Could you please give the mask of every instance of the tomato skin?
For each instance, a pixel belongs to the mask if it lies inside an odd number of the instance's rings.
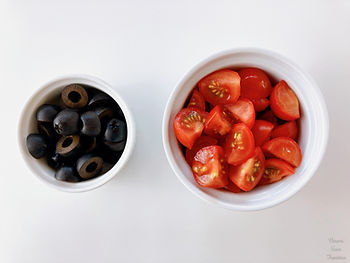
[[[255,146],[254,137],[251,131],[247,125],[243,123],[240,123],[233,125],[232,129],[226,137],[225,145],[226,155],[226,160],[229,164],[234,165],[238,165],[244,162],[251,157],[254,153]]]
[[[271,84],[269,79],[265,72],[257,68],[245,68],[238,71],[238,72],[241,78],[241,96],[252,100],[256,100],[261,98],[265,98],[269,96],[271,91]]]
[[[237,72],[227,69],[221,69],[210,74],[201,79],[198,83],[199,91],[204,97],[206,101],[213,105],[220,105],[232,103],[235,103],[238,99],[240,95],[240,78]]]
[[[191,97],[189,102],[187,106],[188,108],[191,107],[195,107],[203,111],[205,111],[205,100],[203,96],[198,90],[194,89]]]
[[[196,108],[185,108],[180,110],[175,117],[173,125],[174,125],[175,134],[179,142],[189,149],[191,149],[194,143],[201,135],[204,128],[204,123],[207,116],[207,113]]]
[[[252,128],[254,124],[255,120],[255,112],[253,103],[248,99],[244,98],[240,98],[235,104],[224,105],[230,111],[233,116],[237,121],[238,122],[242,122],[246,124],[249,128]]]
[[[258,112],[264,111],[268,106],[269,106],[270,102],[267,98],[261,98],[259,99],[253,99],[251,100],[254,106],[255,111]]]
[[[263,175],[259,183],[259,185],[265,185],[270,184],[276,182],[280,180],[284,177],[294,174],[295,172],[294,168],[283,160],[273,158],[265,161],[265,170]]]
[[[302,156],[301,151],[299,146],[293,139],[286,137],[278,137],[271,140],[264,144],[262,148],[264,152],[265,152],[285,161],[295,167],[299,166],[302,160]]]
[[[271,93],[270,102],[271,108],[275,115],[281,119],[288,121],[295,120],[300,118],[299,101],[297,97],[293,91],[283,79],[274,87]]]
[[[272,111],[267,111],[261,115],[259,119],[267,121],[271,123],[275,126],[278,124],[278,121],[276,117]]]
[[[243,163],[237,166],[231,166],[229,172],[229,179],[241,189],[244,191],[251,191],[259,182],[265,170],[265,158],[263,153],[260,147],[256,147],[254,151],[254,155]]]
[[[254,136],[256,146],[260,146],[262,145],[270,139],[272,130],[273,130],[274,126],[273,124],[267,121],[261,120],[256,120],[254,125],[252,129],[252,132]]]
[[[216,145],[218,142],[219,141],[215,138],[208,136],[202,135],[202,136],[198,138],[195,142],[192,147],[192,149],[186,149],[186,155],[185,153],[187,163],[191,166],[192,166],[193,161],[194,157],[199,150],[207,146]]]
[[[291,121],[284,124],[278,126],[273,130],[271,134],[271,138],[284,137],[288,137],[293,139],[294,140],[297,138],[298,134],[298,127],[296,122],[295,121]]]
[[[225,108],[221,105],[217,105],[211,110],[206,119],[204,127],[204,132],[209,135],[214,136],[221,136],[225,135],[231,130],[233,122],[233,117],[232,117],[230,112]]]
[[[225,188],[227,190],[234,193],[238,193],[242,191],[241,190],[237,185],[235,185],[229,178],[228,183]]]
[[[208,146],[199,150],[196,154],[192,165],[192,169],[193,175],[196,181],[200,186],[214,188],[220,188],[225,187],[228,183],[228,166],[224,159],[224,151],[222,147],[218,146]]]

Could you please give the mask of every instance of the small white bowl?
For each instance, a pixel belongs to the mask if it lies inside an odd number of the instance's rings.
[[[25,161],[33,173],[43,182],[59,190],[70,192],[80,192],[92,190],[102,185],[112,179],[123,167],[131,155],[135,142],[135,126],[132,115],[123,99],[105,82],[95,77],[84,75],[71,75],[55,79],[44,85],[34,94],[32,96],[25,105],[20,118],[18,128],[18,141],[20,150]],[[73,83],[78,83],[90,86],[100,90],[111,96],[119,105],[125,117],[127,126],[127,139],[125,148],[119,160],[109,171],[102,175],[82,182],[72,183],[56,180],[54,176],[54,170],[48,166],[46,162],[43,158],[38,160],[33,158],[29,153],[26,147],[26,138],[30,133],[37,132],[36,127],[36,122],[35,117],[37,109],[43,104],[58,97],[64,87]]]
[[[288,59],[276,53],[266,50],[251,48],[239,48],[218,53],[202,61],[193,68],[182,78],[173,91],[167,103],[163,119],[163,143],[167,158],[173,170],[181,182],[192,192],[204,200],[228,209],[245,211],[264,209],[278,204],[288,199],[301,189],[313,176],[321,161],[325,151],[328,139],[329,120],[325,102],[319,89],[311,77]],[[303,156],[302,164],[296,169],[296,173],[274,184],[258,187],[252,191],[236,194],[226,191],[200,187],[193,178],[191,169],[186,162],[178,143],[173,128],[173,120],[178,111],[182,108],[185,101],[191,91],[200,79],[213,71],[224,68],[241,68],[244,67],[257,67],[263,69],[275,80],[286,80],[298,97],[301,105],[300,134],[299,143]]]

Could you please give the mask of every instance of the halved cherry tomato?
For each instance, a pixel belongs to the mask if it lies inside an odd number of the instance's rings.
[[[265,72],[257,68],[245,68],[238,71],[238,72],[241,78],[241,96],[250,99],[256,99],[265,98],[269,96],[271,91],[271,84],[269,79]]]
[[[230,112],[223,106],[221,105],[217,105],[211,110],[206,119],[204,131],[206,134],[214,136],[222,136],[227,134],[231,129],[234,121],[232,116]]]
[[[246,124],[249,128],[252,128],[254,124],[255,118],[255,112],[253,103],[248,99],[244,98],[240,98],[235,104],[225,105],[226,108],[230,111],[233,116],[238,122],[242,122]]]
[[[191,149],[194,143],[201,135],[204,128],[204,123],[207,117],[207,113],[203,111],[196,108],[185,108],[178,112],[178,113],[175,117],[174,122],[174,126],[175,134],[180,143],[186,147]]]
[[[270,102],[269,101],[267,98],[261,98],[259,99],[253,99],[251,100],[254,106],[255,111],[258,112],[264,111],[269,105]]]
[[[197,152],[202,148],[207,147],[205,146],[216,145],[218,142],[219,141],[215,138],[209,136],[205,136],[203,135],[196,140],[192,147],[192,149],[186,149],[186,160],[189,165],[192,166],[193,159]]]
[[[270,102],[271,108],[275,115],[281,119],[289,121],[294,120],[300,118],[299,102],[297,97],[293,91],[283,79],[274,87],[271,93]]]
[[[225,187],[228,183],[228,166],[224,159],[224,151],[222,147],[218,146],[207,146],[198,151],[195,156],[192,166],[192,170],[194,177],[198,184],[204,187],[219,188]]]
[[[270,139],[271,133],[274,127],[275,126],[271,123],[267,121],[261,120],[256,120],[254,125],[252,129],[252,132],[254,136],[256,146],[260,146],[262,145]]]
[[[202,94],[207,101],[213,105],[235,103],[240,95],[240,78],[237,72],[230,70],[226,69],[222,69],[214,72],[201,79],[198,84],[199,89]]]
[[[265,170],[263,175],[259,183],[259,185],[263,185],[270,184],[276,182],[280,180],[284,177],[287,176],[294,174],[295,171],[293,167],[284,161],[283,161],[279,159],[275,159],[273,158],[274,159],[269,159],[265,161]]]
[[[242,192],[240,191],[242,190],[229,179],[228,182],[228,183],[225,188],[226,189],[231,192],[236,193]]]
[[[293,139],[286,137],[279,137],[271,140],[264,144],[262,148],[264,152],[268,153],[287,162],[295,167],[297,167],[301,164],[302,156],[301,151],[298,145]]]
[[[251,131],[247,125],[243,123],[238,123],[233,126],[231,131],[226,137],[225,147],[226,153],[226,159],[228,163],[234,165],[238,165],[244,162],[251,157],[254,153],[255,146],[254,141],[254,137]]]
[[[271,123],[275,126],[276,126],[278,122],[277,118],[272,111],[267,111],[261,115],[259,119],[267,121]]]
[[[205,100],[203,96],[198,90],[194,89],[190,100],[187,106],[188,107],[196,107],[200,109],[201,110],[205,111]]]
[[[296,138],[298,134],[298,127],[295,121],[291,121],[284,124],[278,126],[272,131],[271,136],[272,138],[281,137],[288,137],[293,139],[297,139]]]
[[[262,152],[260,147],[256,147],[253,156],[243,163],[237,166],[230,166],[229,176],[230,180],[234,183],[241,189],[245,191],[250,191],[257,185],[261,178],[265,170],[265,158]]]

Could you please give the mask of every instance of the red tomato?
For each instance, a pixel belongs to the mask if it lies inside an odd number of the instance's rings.
[[[254,124],[255,118],[255,112],[253,103],[249,100],[244,98],[240,98],[235,104],[225,105],[226,108],[230,111],[233,116],[238,122],[242,122],[246,124],[249,128],[252,128]]]
[[[286,137],[279,137],[271,140],[264,144],[262,148],[264,152],[265,152],[283,160],[287,162],[295,167],[297,167],[301,164],[302,156],[301,151],[298,145],[293,139]]]
[[[272,131],[271,136],[272,138],[281,137],[287,137],[291,138],[295,140],[297,138],[298,132],[298,127],[295,121],[291,121],[284,124],[278,126]]]
[[[242,192],[241,191],[241,189],[230,180],[228,180],[228,183],[225,188],[226,189],[231,192],[236,193]]]
[[[205,111],[205,102],[204,98],[200,92],[199,91],[195,89],[192,94],[191,98],[187,107],[196,107],[200,109],[201,110]]]
[[[230,166],[229,176],[230,180],[234,183],[241,189],[245,191],[250,191],[257,185],[261,178],[265,170],[265,159],[260,147],[256,147],[253,156],[243,163],[237,166]]]
[[[272,111],[268,111],[264,113],[263,112],[263,116],[262,114],[259,119],[267,121],[271,123],[275,126],[277,125],[278,121],[276,117],[273,113]]]
[[[289,121],[294,120],[300,118],[299,102],[297,97],[293,91],[283,79],[274,87],[271,93],[270,102],[271,108],[275,115],[281,119]]]
[[[224,159],[224,151],[222,147],[218,146],[207,146],[198,151],[195,156],[192,166],[192,171],[195,179],[199,185],[204,187],[219,188],[225,187],[228,183],[228,166]]]
[[[226,159],[228,163],[234,165],[238,165],[244,162],[251,157],[254,153],[255,146],[254,141],[254,137],[251,131],[246,124],[242,123],[238,123],[233,126],[231,131],[226,137],[225,147],[226,153]]]
[[[256,99],[265,98],[269,96],[271,91],[271,84],[269,79],[265,72],[257,68],[246,68],[239,70],[239,74],[241,78],[241,96],[250,99]]]
[[[252,129],[252,132],[254,136],[256,146],[260,146],[262,145],[270,139],[271,133],[273,129],[274,125],[271,123],[267,121],[261,120],[256,120],[254,125]]]
[[[267,98],[261,98],[259,99],[255,99],[251,100],[254,106],[255,111],[258,112],[264,111],[269,105],[270,102],[269,101]]]
[[[186,160],[189,165],[192,166],[193,159],[196,154],[200,149],[205,147],[207,146],[214,145],[218,144],[218,140],[215,138],[208,136],[200,136],[195,142],[192,147],[192,149],[186,149]]]
[[[209,135],[216,136],[222,136],[226,134],[231,130],[233,122],[233,118],[228,110],[221,105],[216,105],[210,112],[206,120],[205,125],[204,132]]]
[[[196,108],[186,108],[179,111],[174,120],[174,128],[176,136],[180,143],[186,147],[191,149],[195,141],[200,137],[202,132],[204,128],[204,123],[207,117],[207,113]]]
[[[294,168],[284,161],[283,161],[279,159],[269,159],[265,161],[265,170],[263,175],[259,183],[259,185],[264,185],[273,183],[278,181],[282,179],[283,177],[288,176],[294,174]]]
[[[227,69],[223,69],[214,72],[201,79],[198,84],[199,89],[202,94],[206,100],[213,105],[224,104],[235,103],[240,95],[240,78],[237,72]]]

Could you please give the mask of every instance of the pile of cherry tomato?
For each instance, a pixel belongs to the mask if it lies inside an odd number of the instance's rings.
[[[186,160],[191,167],[195,179],[200,186],[214,188],[223,188],[236,193],[242,191],[250,191],[257,186],[269,184],[276,182],[287,176],[294,174],[295,168],[299,166],[302,160],[301,150],[296,140],[298,136],[298,124],[296,120],[300,118],[299,102],[297,96],[283,79],[273,87],[269,78],[265,72],[257,68],[242,68],[238,72],[228,69],[222,69],[214,72],[201,79],[193,90],[186,106],[178,112],[174,120],[174,128],[177,139],[186,149],[185,154]]]

